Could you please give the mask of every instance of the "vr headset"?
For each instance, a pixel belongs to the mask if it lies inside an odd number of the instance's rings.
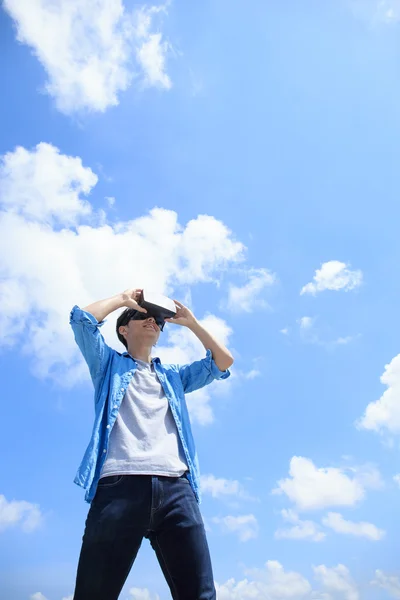
[[[142,290],[141,294],[137,302],[139,306],[146,309],[147,313],[136,312],[135,319],[145,319],[152,316],[162,331],[165,319],[175,317],[177,310],[174,301],[167,297],[159,293],[149,292],[146,290]]]

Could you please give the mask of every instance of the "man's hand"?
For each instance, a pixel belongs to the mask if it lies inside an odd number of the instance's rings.
[[[208,332],[204,328],[197,320],[191,311],[181,303],[176,300],[174,300],[177,307],[177,312],[175,317],[170,319],[165,319],[166,322],[180,325],[188,327],[196,336],[207,350],[211,350],[213,358],[217,366],[221,371],[225,371],[232,365],[234,360],[230,352],[224,345],[219,342]]]
[[[125,307],[132,308],[138,311],[146,313],[146,310],[138,305],[136,301],[140,298],[141,289],[129,289],[121,293],[109,298],[95,302],[85,307],[83,310],[92,314],[100,324],[110,313],[120,308]]]
[[[148,311],[144,308],[139,306],[137,301],[140,297],[141,292],[142,294],[142,289],[126,289],[122,294],[122,305],[128,308],[132,308],[140,312],[145,313]]]
[[[196,325],[197,321],[195,317],[192,312],[188,308],[178,301],[174,300],[177,310],[175,317],[165,319],[166,322],[180,325],[185,326],[190,328]]]

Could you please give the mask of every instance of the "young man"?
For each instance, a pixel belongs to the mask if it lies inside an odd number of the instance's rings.
[[[96,302],[81,310],[76,306],[72,309],[70,321],[77,343],[88,365],[95,390],[95,420],[91,439],[74,482],[86,489],[86,499],[91,505],[86,522],[78,568],[74,600],[117,600],[144,537],[150,540],[174,600],[215,600],[216,595],[208,546],[199,506],[199,467],[184,394],[199,389],[217,379],[227,379],[233,356],[202,327],[188,308],[176,300],[177,316],[167,321],[189,328],[203,344],[207,352],[206,358],[183,366],[162,364],[158,358],[151,359],[152,348],[157,342],[165,322],[150,315],[137,303],[141,290],[133,289],[108,299]],[[122,307],[126,307],[117,320],[117,335],[128,351],[121,354],[106,344],[99,330],[107,315]]]

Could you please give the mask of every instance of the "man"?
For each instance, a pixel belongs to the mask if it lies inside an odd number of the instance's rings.
[[[154,317],[138,304],[141,290],[134,289],[94,303],[81,310],[77,305],[71,311],[70,322],[78,345],[88,365],[95,390],[95,420],[91,439],[74,482],[86,489],[86,499],[91,505],[86,522],[78,568],[74,600],[117,600],[144,537],[150,540],[174,600],[214,600],[216,595],[208,546],[203,523],[198,505],[200,501],[198,461],[184,394],[210,384],[214,379],[227,379],[233,356],[202,327],[188,308],[176,300],[177,311],[175,317],[166,321],[189,328],[203,344],[207,352],[206,358],[184,366],[162,364],[158,358],[151,359],[151,352],[164,326],[162,319]],[[116,334],[128,351],[121,354],[106,344],[99,330],[107,315],[122,307],[126,307],[117,319]]]

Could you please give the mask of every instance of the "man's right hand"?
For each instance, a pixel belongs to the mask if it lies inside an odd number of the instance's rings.
[[[122,294],[123,307],[124,305],[128,308],[132,308],[140,312],[145,313],[148,311],[144,308],[140,307],[137,301],[138,301],[143,290],[141,289],[126,289]]]

